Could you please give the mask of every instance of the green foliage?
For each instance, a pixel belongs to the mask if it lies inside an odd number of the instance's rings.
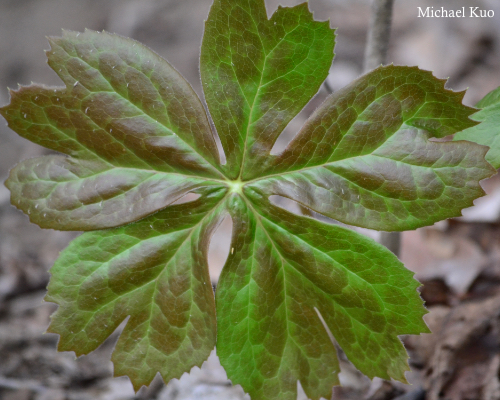
[[[478,102],[476,107],[482,109],[473,115],[473,119],[481,123],[477,125],[458,133],[454,136],[454,140],[466,140],[491,147],[486,156],[486,160],[493,165],[494,168],[500,168],[500,87],[485,95],[483,99]]]
[[[495,172],[483,158],[487,148],[473,143],[430,141],[477,125],[468,118],[475,110],[461,105],[463,94],[444,89],[444,82],[415,67],[380,67],[327,99],[281,155],[269,154],[281,131],[318,90],[332,63],[335,37],[327,22],[314,22],[306,4],[280,9],[268,21],[263,0],[215,0],[208,19],[201,51],[201,73],[206,100],[228,161],[222,166],[210,123],[201,101],[181,75],[164,60],[137,42],[104,32],[64,33],[61,38],[50,38],[49,64],[67,85],[64,89],[32,85],[11,93],[11,103],[0,110],[12,129],[27,139],[66,155],[51,155],[22,162],[13,169],[6,184],[12,193],[12,203],[43,228],[87,231],[69,245],[52,268],[47,300],[59,304],[48,331],[60,334],[59,349],[85,354],[95,349],[128,317],[113,355],[116,375],[129,375],[136,390],[150,382],[158,371],[167,381],[202,363],[215,346],[230,379],[256,399],[295,399],[298,379],[310,398],[330,397],[332,385],[338,384],[339,363],[328,329],[355,366],[368,376],[405,381],[407,354],[397,335],[428,332],[422,319],[425,310],[416,289],[419,284],[390,251],[356,232],[285,211],[270,200],[273,195],[284,196],[312,210],[348,224],[383,230],[415,229],[458,214],[484,193],[478,183]],[[208,273],[207,254],[211,234],[227,214],[233,220],[232,248],[218,284],[215,302]],[[201,196],[191,203],[172,204],[190,192]]]

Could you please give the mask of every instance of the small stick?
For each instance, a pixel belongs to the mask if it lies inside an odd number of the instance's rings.
[[[364,63],[364,71],[367,72],[381,65],[386,63],[386,59],[389,41],[391,27],[393,7],[394,0],[373,0],[370,24],[368,32],[367,45],[366,44]]]
[[[368,32],[367,44],[365,49],[364,68],[365,73],[386,63],[387,52],[388,48],[391,28],[393,7],[394,0],[373,0],[370,24]],[[399,257],[401,246],[401,236],[400,232],[381,232],[380,243],[386,247]]]
[[[380,241],[380,243],[386,247],[391,251],[398,257],[400,256],[401,244],[401,233],[399,232],[381,232]]]

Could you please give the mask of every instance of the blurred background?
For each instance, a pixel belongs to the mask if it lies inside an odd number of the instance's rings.
[[[344,359],[341,377],[343,387],[334,389],[333,399],[409,400],[424,399],[500,399],[500,179],[496,177],[482,183],[488,195],[476,202],[476,206],[464,211],[464,217],[438,223],[434,226],[404,233],[401,258],[423,284],[421,292],[430,311],[426,319],[434,334],[402,338],[411,356],[412,372],[407,375],[411,385],[365,379]],[[157,378],[150,387],[135,394],[127,378],[112,378],[112,364],[108,361],[118,333],[114,334],[94,353],[76,360],[73,353],[56,353],[57,335],[43,334],[55,305],[42,302],[49,276],[47,272],[59,253],[76,234],[41,229],[29,222],[27,217],[10,205],[8,190],[0,184],[0,400],[128,400],[247,399],[241,388],[231,386],[215,355],[211,356],[201,370],[197,368],[166,386]],[[201,95],[198,60],[204,22],[212,0],[0,0],[0,106],[9,102],[8,87],[13,88],[33,82],[61,86],[58,76],[47,66],[43,50],[49,48],[45,36],[60,35],[61,28],[80,31],[86,28],[114,32],[141,41],[164,57],[178,69]],[[441,78],[449,78],[447,86],[454,90],[468,89],[464,102],[472,106],[488,92],[500,85],[500,0],[396,0],[388,61],[403,65],[417,65]],[[370,7],[370,0],[310,0],[310,8],[318,20],[330,19],[332,27],[338,27],[336,55],[328,81],[329,90],[338,90],[361,74]],[[20,160],[45,154],[46,150],[21,138],[0,122],[0,181],[5,181],[12,166]],[[496,11],[492,19],[449,19],[417,18],[417,6],[454,8],[476,6]],[[210,248],[211,279],[216,282],[228,251],[227,234],[231,227],[226,222],[216,234]],[[283,146],[329,93],[323,88],[302,113],[291,122],[277,147]],[[290,6],[303,2],[292,0],[266,0],[269,15],[280,5]],[[363,231],[376,239],[377,232]],[[306,399],[299,387],[299,399]]]

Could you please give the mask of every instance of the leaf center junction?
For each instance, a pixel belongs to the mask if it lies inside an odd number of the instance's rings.
[[[228,183],[230,190],[231,193],[237,193],[242,194],[242,188],[244,184],[245,183],[239,180],[234,180],[236,181],[229,181]]]

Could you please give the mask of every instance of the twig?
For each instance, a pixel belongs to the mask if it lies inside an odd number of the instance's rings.
[[[401,244],[401,233],[399,232],[381,232],[380,241],[380,243],[386,247],[398,257],[400,256]]]
[[[334,89],[328,81],[328,77],[323,83],[323,86],[327,93],[330,94],[334,92]]]
[[[386,59],[391,27],[393,6],[394,0],[373,0],[371,17],[365,53],[364,66],[364,71],[367,72],[385,63]]]
[[[367,44],[365,50],[364,71],[367,72],[381,65],[386,63],[387,51],[389,42],[392,18],[393,6],[394,0],[373,0],[370,24],[368,32]],[[401,234],[398,232],[381,232],[380,244],[381,243],[399,257],[400,253]]]

